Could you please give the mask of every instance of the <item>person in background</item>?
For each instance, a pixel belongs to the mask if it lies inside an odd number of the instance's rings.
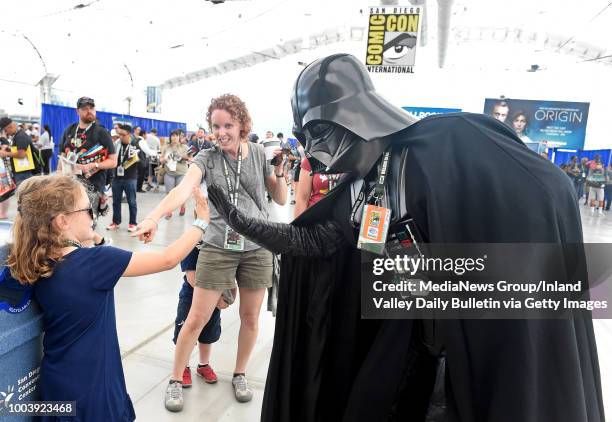
[[[295,194],[297,187],[297,183],[299,179],[299,175],[301,167],[301,161],[305,158],[305,154],[304,149],[297,139],[293,138],[288,138],[287,141],[286,146],[288,146],[290,150],[290,154],[288,156],[288,170],[287,168],[288,180],[291,185],[291,195]],[[296,200],[292,199],[290,203],[292,205],[296,205]]]
[[[144,139],[141,135],[142,130],[140,126],[136,126],[133,130],[132,137],[134,141],[138,144],[139,152],[138,172],[137,177],[137,192],[144,193],[143,187],[145,176],[147,175],[148,163],[148,156],[150,152],[148,145]]]
[[[324,165],[314,158],[303,158],[302,160],[299,181],[297,186],[296,201],[294,212],[294,218],[296,218],[308,208],[313,205],[325,196],[338,182],[340,174],[323,174],[320,172],[324,169]],[[311,160],[315,165],[314,170],[311,165]]]
[[[189,145],[190,153],[194,158],[200,151],[208,149],[213,147],[213,143],[209,140],[205,130],[200,127],[195,135],[196,136],[194,141],[190,141]]]
[[[124,124],[120,124],[117,131],[120,140],[115,146],[118,159],[117,165],[112,183],[113,211],[112,222],[105,228],[108,230],[115,230],[119,229],[121,222],[121,204],[124,191],[129,208],[129,218],[128,231],[132,232],[136,230],[137,220],[137,186],[139,151],[138,143],[132,136],[132,129],[130,125]]]
[[[602,163],[600,154],[595,154],[594,160],[589,163],[589,169],[586,181],[589,188],[589,197],[591,201],[591,215],[594,215],[596,206],[599,212],[599,215],[603,215],[604,201],[604,191],[606,183],[606,178],[605,169]]]
[[[132,402],[126,388],[117,333],[113,290],[122,277],[136,277],[172,269],[193,249],[207,228],[210,218],[207,202],[198,187],[194,188],[197,218],[178,240],[160,251],[132,252],[105,245],[85,247],[87,243],[94,241],[92,204],[82,183],[72,176],[33,176],[21,185],[17,193],[19,209],[13,228],[12,243],[7,263],[11,278],[22,284],[33,286],[34,296],[42,311],[44,332],[43,351],[38,388],[43,401],[72,401],[76,403],[76,420],[92,422],[132,421],[136,418]],[[43,422],[57,421],[57,417],[42,417]]]
[[[155,175],[155,171],[159,164],[159,159],[161,148],[161,144],[160,139],[156,135],[157,131],[153,128],[149,134],[143,130],[142,136],[146,141],[149,150],[151,154],[148,156],[149,160],[148,174],[147,179],[147,186],[144,188],[148,191],[152,189],[157,190],[157,185],[153,185],[153,180],[156,176]]]
[[[186,145],[180,144],[180,132],[176,130],[170,134],[170,139],[169,143],[162,152],[160,160],[160,164],[164,165],[165,170],[164,179],[164,184],[167,194],[175,187],[179,185],[187,172],[188,167],[187,163],[190,159]],[[184,217],[186,210],[184,202],[180,208],[179,215]],[[166,219],[172,218],[172,211],[165,214]]]
[[[586,156],[581,159],[581,167],[583,170],[583,190],[585,194],[585,200],[584,205],[586,206],[588,203],[589,195],[589,191],[586,179],[588,174],[589,168],[589,160]]]
[[[39,137],[38,143],[38,147],[41,153],[44,165],[42,170],[44,175],[50,175],[50,160],[53,155],[53,149],[54,145],[50,127],[46,123],[43,127],[43,133]]]
[[[584,187],[586,176],[586,172],[581,164],[578,160],[578,156],[572,156],[569,162],[566,167],[567,174],[569,175],[573,182],[574,187],[576,191],[577,197],[578,202],[584,193]]]
[[[0,198],[0,220],[8,219],[8,209],[10,204],[9,200],[12,194],[8,194],[10,189],[14,190],[14,181],[12,177],[12,166],[10,162],[12,160],[9,158],[0,158],[4,167],[3,171],[8,174],[2,174],[1,183],[2,190],[8,195],[3,194]],[[0,149],[4,146],[10,146],[10,143],[6,137],[4,130],[0,130]]]
[[[39,123],[33,123],[31,127],[31,130],[30,135],[32,139],[33,142],[36,143],[39,141],[40,133]]]
[[[188,142],[186,134],[184,130],[180,128],[179,129],[175,129],[178,131],[179,135],[179,140],[180,144],[187,146]]]
[[[119,129],[112,128],[110,132],[111,138],[113,142],[114,143],[115,143],[119,140],[119,136],[117,130]],[[114,125],[118,128],[119,126],[119,124]]]
[[[608,211],[610,210],[612,199],[612,162],[611,160],[606,169],[606,184],[604,190],[605,210]]]
[[[11,142],[12,146],[16,147],[16,151],[12,152],[10,147],[5,145],[0,150],[0,157],[5,158],[11,158],[11,162],[13,167],[13,172],[15,181],[18,186],[33,175],[32,170],[21,170],[15,165],[16,160],[28,159],[27,150],[34,146],[31,138],[23,129],[19,129],[14,121],[7,117],[4,117],[0,119],[0,130],[3,130]],[[34,163],[29,163],[33,167]]]
[[[249,142],[256,143],[260,143],[259,140],[260,142],[258,135],[254,133],[250,133],[248,137]]]
[[[94,216],[106,214],[108,208],[105,190],[107,183],[107,170],[115,169],[117,162],[117,157],[113,142],[108,131],[97,122],[95,104],[94,99],[87,97],[81,97],[77,102],[77,114],[80,120],[66,128],[62,137],[60,149],[60,155],[77,163],[65,170],[74,174],[89,185],[95,193],[94,202]],[[65,171],[61,159],[57,167],[59,172]]]

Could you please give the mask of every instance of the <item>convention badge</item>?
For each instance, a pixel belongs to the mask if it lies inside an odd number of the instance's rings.
[[[377,254],[382,255],[384,251],[391,215],[390,209],[373,205],[365,205],[363,210],[357,246],[358,249],[366,250]]]
[[[118,177],[123,177],[125,173],[125,170],[123,166],[119,166],[115,169],[117,170],[116,172]]]
[[[225,234],[224,249],[239,251],[244,251],[244,237],[229,226],[226,226]]]

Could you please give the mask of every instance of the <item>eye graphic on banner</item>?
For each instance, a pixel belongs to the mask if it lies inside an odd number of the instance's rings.
[[[401,7],[369,7],[369,14],[366,58],[365,63],[369,72],[394,73],[413,73],[415,62],[417,43],[421,20],[421,7]]]

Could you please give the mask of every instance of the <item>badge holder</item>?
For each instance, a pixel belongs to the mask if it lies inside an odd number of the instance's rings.
[[[383,256],[391,216],[391,210],[383,207],[368,204],[364,206],[359,233],[357,248],[363,250],[369,251]]]
[[[364,202],[357,246],[358,249],[365,250],[380,255],[384,254],[388,231],[391,219],[391,209],[380,206],[384,193],[384,183],[388,167],[389,155],[389,150],[384,155],[373,196],[375,204],[368,204],[369,200]],[[365,199],[365,193],[362,189],[361,200]]]
[[[116,169],[117,176],[119,177],[123,177],[125,174],[125,170],[123,166],[118,166]]]
[[[244,251],[244,237],[229,226],[226,226],[225,235],[224,245],[224,249],[227,249],[237,251]]]

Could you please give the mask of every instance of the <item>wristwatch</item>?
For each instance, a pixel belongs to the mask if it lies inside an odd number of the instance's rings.
[[[281,178],[284,177],[284,173],[283,173],[279,175],[275,173],[275,175],[277,178]]]
[[[193,221],[192,225],[199,228],[204,232],[205,232],[209,224],[209,223],[201,219],[197,218],[197,219]]]

